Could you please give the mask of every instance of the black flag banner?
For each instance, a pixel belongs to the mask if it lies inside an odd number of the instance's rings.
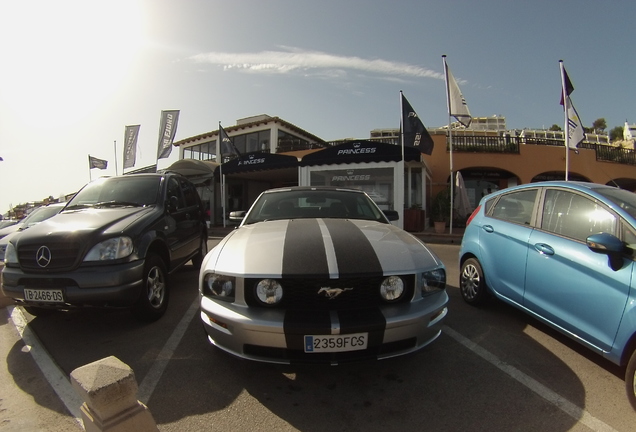
[[[124,147],[124,155],[123,168],[129,168],[134,167],[136,159],[136,154],[138,134],[139,134],[140,125],[133,125],[131,126],[126,126],[125,130]]]
[[[177,127],[179,115],[179,110],[171,110],[167,111],[163,110],[161,114],[157,159],[166,158],[170,156]]]
[[[96,158],[89,155],[89,169],[97,168],[102,170],[107,168],[107,166],[108,162],[105,160]]]
[[[423,154],[431,155],[433,150],[434,144],[433,140],[426,128],[404,95],[402,93],[402,128],[404,143],[405,146],[410,146],[418,148]]]

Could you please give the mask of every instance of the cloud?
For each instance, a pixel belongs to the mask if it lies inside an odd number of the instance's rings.
[[[378,59],[369,60],[358,57],[348,57],[313,51],[306,51],[290,48],[285,51],[263,51],[255,53],[234,53],[216,52],[202,53],[189,58],[195,62],[221,66],[226,70],[234,69],[258,73],[271,73],[318,72],[324,76],[341,76],[343,72],[349,70],[380,75],[387,77],[406,77],[444,79],[444,74],[420,66]]]

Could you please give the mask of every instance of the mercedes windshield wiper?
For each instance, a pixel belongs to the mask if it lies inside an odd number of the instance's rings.
[[[138,207],[142,207],[145,205],[139,203],[126,201],[122,201],[112,200],[113,201],[109,201],[99,202],[93,205],[96,207],[116,207],[121,206],[125,207],[127,206]]]
[[[64,208],[64,210],[74,210],[78,209],[89,208],[94,207],[94,204],[74,204],[76,205],[71,205]]]

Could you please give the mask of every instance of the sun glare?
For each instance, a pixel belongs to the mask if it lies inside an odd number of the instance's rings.
[[[3,41],[3,67],[0,73],[1,98],[18,120],[31,127],[65,126],[71,124],[100,105],[108,95],[116,89],[128,72],[141,44],[143,29],[142,16],[138,2],[127,0],[92,1],[74,0],[40,0],[3,2],[3,17],[0,35]]]

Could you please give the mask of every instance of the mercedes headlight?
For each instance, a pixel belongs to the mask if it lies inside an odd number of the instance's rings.
[[[405,290],[405,284],[403,280],[398,276],[389,276],[382,281],[380,288],[380,293],[383,300],[389,302],[394,302],[399,300],[402,296]]]
[[[17,251],[15,247],[12,243],[8,243],[5,251],[4,258],[4,262],[7,264],[18,264],[18,260]]]
[[[201,294],[204,296],[226,301],[234,301],[235,297],[236,277],[221,275],[213,273],[209,273],[204,276],[203,285],[201,288]]]
[[[421,287],[422,297],[445,289],[446,283],[446,273],[444,268],[438,268],[421,274]]]
[[[260,303],[266,306],[274,306],[280,303],[283,297],[283,289],[280,283],[273,279],[264,279],[259,281],[255,287],[255,291],[256,297]]]
[[[84,259],[84,261],[101,261],[121,259],[127,257],[133,253],[133,242],[131,238],[126,236],[112,238],[101,242],[94,246],[88,253]]]

